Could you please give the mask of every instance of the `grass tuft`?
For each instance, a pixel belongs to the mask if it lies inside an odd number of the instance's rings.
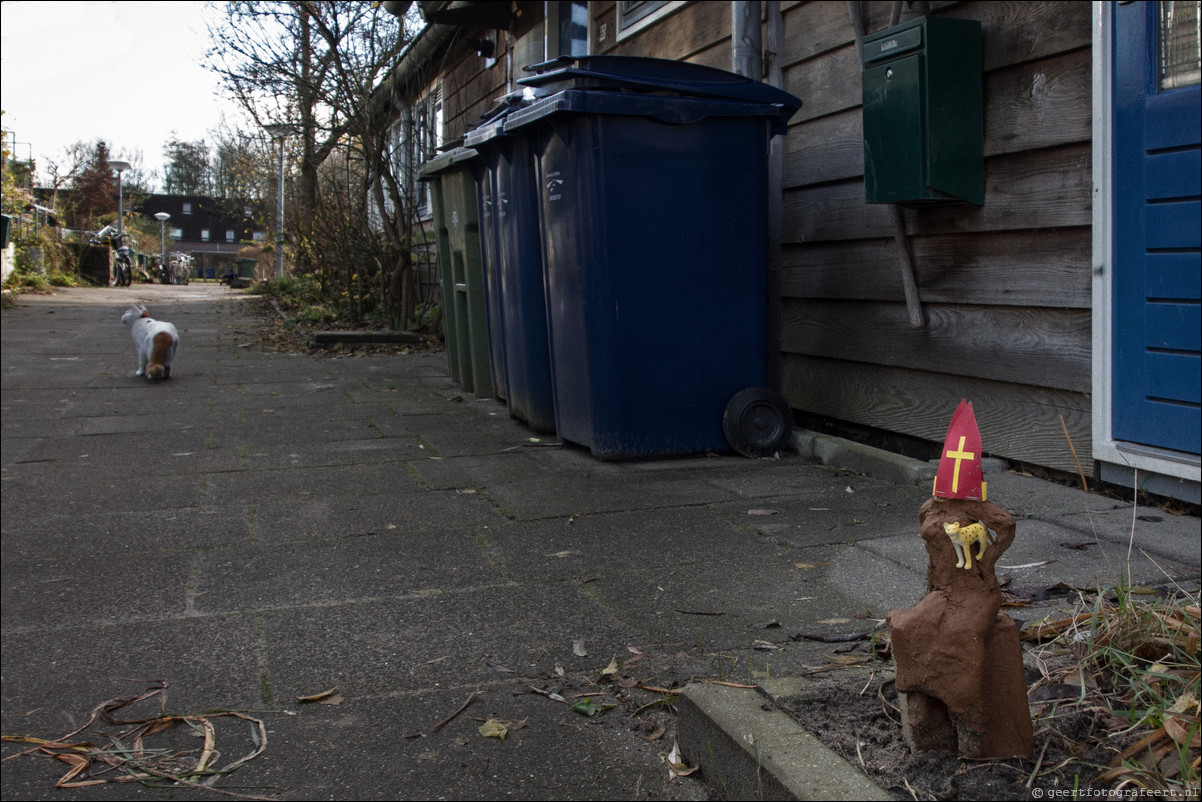
[[[1083,593],[1075,614],[1029,628],[1023,637],[1033,640],[1047,639],[1039,659],[1045,674],[1035,686],[1080,688],[1071,701],[1058,703],[1042,722],[1055,731],[1057,719],[1087,713],[1095,724],[1089,739],[1102,742],[1114,754],[1108,765],[1099,766],[1090,784],[1116,789],[1137,788],[1157,792],[1178,792],[1198,796],[1202,731],[1199,725],[1202,673],[1199,658],[1200,605],[1198,592],[1166,596],[1144,594],[1129,586],[1120,586],[1107,593],[1097,593],[1091,600]]]

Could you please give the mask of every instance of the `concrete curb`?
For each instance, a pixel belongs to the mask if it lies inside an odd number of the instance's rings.
[[[692,684],[686,687],[679,702],[678,742],[688,764],[699,766],[705,782],[723,799],[838,800],[889,800],[891,796],[780,710],[767,703],[765,698],[786,698],[797,693],[804,680],[786,679],[764,683],[762,690],[710,684]]]
[[[842,438],[806,430],[796,430],[792,437],[792,446],[801,457],[818,461],[825,465],[842,467],[896,484],[919,486],[930,486],[935,476],[937,467],[926,462],[861,444]]]

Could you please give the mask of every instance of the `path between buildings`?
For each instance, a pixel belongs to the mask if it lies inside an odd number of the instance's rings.
[[[440,352],[365,357],[275,353],[258,347],[258,319],[246,294],[216,285],[67,290],[22,297],[2,315],[3,734],[55,738],[75,731],[102,702],[165,684],[169,714],[234,711],[263,722],[267,748],[216,785],[235,793],[283,799],[705,799],[714,794],[867,798],[822,753],[755,712],[761,705],[752,686],[795,677],[824,661],[830,645],[793,639],[801,631],[843,632],[915,602],[925,590],[926,555],[917,533],[917,510],[929,493],[930,467],[829,438],[802,435],[800,447],[826,464],[791,454],[775,461],[727,456],[612,464],[531,433],[494,401],[475,399],[453,385]],[[1003,560],[1016,588],[1114,581],[1129,568],[1138,583],[1199,572],[1199,520],[1160,513],[1134,514],[1131,505],[1015,474],[989,475],[991,497],[1019,517],[1018,539]],[[119,315],[135,297],[182,333],[173,379],[153,384],[134,377],[135,351]],[[2,762],[4,799],[68,798],[52,786],[68,764],[23,756]],[[72,798],[219,799],[216,791],[109,784],[73,792]],[[219,767],[256,750],[246,719],[220,720]],[[690,681],[701,681],[683,724],[656,703]],[[665,759],[675,739],[702,772],[670,781]],[[480,734],[488,720],[510,722],[504,740]],[[171,749],[192,748],[199,739],[179,734]],[[751,740],[759,751],[750,764],[738,745]],[[1080,552],[1059,544],[1087,540],[1096,545]],[[5,742],[5,759],[29,745]],[[89,734],[120,729],[98,722]],[[298,701],[334,689],[322,701]]]

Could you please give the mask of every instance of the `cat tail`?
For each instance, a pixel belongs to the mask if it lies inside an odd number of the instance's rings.
[[[159,332],[153,337],[151,350],[146,371],[147,376],[154,379],[170,378],[170,366],[165,364],[170,355],[173,344],[173,338],[166,332]]]

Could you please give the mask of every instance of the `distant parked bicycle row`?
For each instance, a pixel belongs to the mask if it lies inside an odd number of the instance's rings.
[[[132,284],[136,252],[131,245],[133,241],[129,234],[119,233],[113,225],[107,225],[90,238],[92,245],[109,246],[113,251],[113,258],[110,285],[127,287]],[[151,274],[143,273],[149,281],[157,281],[162,284],[187,285],[191,277],[194,258],[190,254],[178,252],[169,253],[165,265],[160,257],[156,258]]]

